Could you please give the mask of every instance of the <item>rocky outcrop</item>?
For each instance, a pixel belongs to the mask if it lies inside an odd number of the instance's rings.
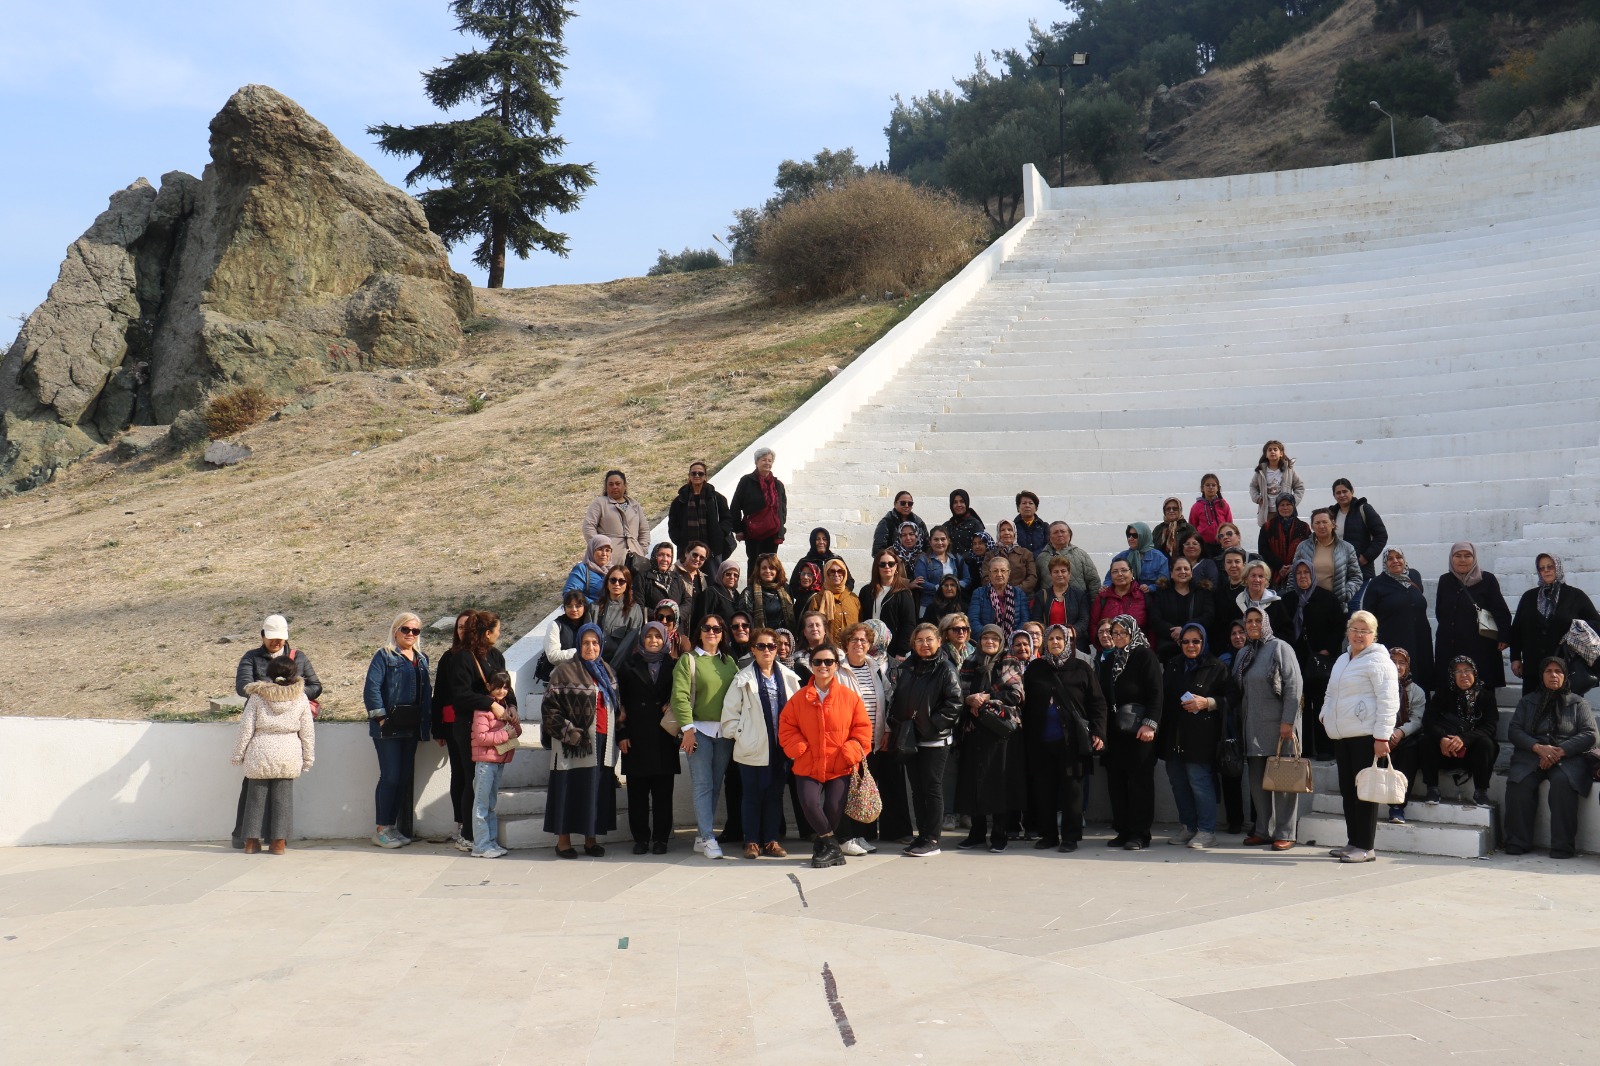
[[[211,161],[200,180],[179,172],[163,176],[159,191],[143,179],[112,196],[110,206],[71,247],[45,302],[30,316],[0,366],[0,487],[31,488],[132,424],[168,423],[198,404],[211,388],[235,380],[281,383],[290,364],[308,358],[332,367],[428,365],[460,351],[463,322],[472,315],[471,283],[451,270],[444,249],[415,200],[388,184],[293,101],[265,86],[248,86],[236,92],[211,123]]]
[[[1150,106],[1148,128],[1152,131],[1164,130],[1181,122],[1205,104],[1216,90],[1214,85],[1202,79],[1196,79],[1173,87],[1159,86],[1153,96]]]

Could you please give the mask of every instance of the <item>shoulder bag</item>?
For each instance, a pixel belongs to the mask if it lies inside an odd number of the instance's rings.
[[[1293,736],[1292,741],[1292,757],[1286,758],[1282,755],[1283,738],[1280,737],[1275,754],[1266,760],[1263,782],[1263,790],[1287,793],[1310,793],[1314,791],[1312,761],[1301,757],[1298,736]]]
[[[845,816],[861,824],[870,824],[878,820],[882,812],[882,799],[877,785],[863,757],[852,776],[844,808]]]
[[[1406,804],[1409,783],[1405,774],[1389,765],[1380,767],[1380,762],[1391,762],[1388,756],[1375,757],[1372,765],[1358,772],[1355,778],[1357,797],[1364,802],[1397,806]]]
[[[1137,732],[1140,724],[1147,716],[1145,706],[1135,703],[1125,703],[1114,706],[1113,722],[1115,729],[1121,733],[1132,734]]]

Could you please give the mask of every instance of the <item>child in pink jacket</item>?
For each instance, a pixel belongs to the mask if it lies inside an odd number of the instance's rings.
[[[470,731],[471,755],[474,765],[474,800],[472,814],[474,838],[471,854],[475,857],[498,858],[508,853],[498,842],[498,819],[495,811],[499,785],[506,765],[513,759],[515,749],[500,754],[496,746],[520,734],[521,728],[510,692],[510,677],[504,672],[496,672],[487,679],[488,694],[494,702],[492,709],[475,711]]]
[[[1213,473],[1207,473],[1202,478],[1200,495],[1191,507],[1189,521],[1199,535],[1205,548],[1205,557],[1213,557],[1220,553],[1220,547],[1218,533],[1221,526],[1234,521],[1230,505],[1221,495],[1219,478]]]

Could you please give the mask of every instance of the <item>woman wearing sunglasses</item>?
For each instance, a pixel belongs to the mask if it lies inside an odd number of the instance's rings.
[[[403,612],[392,622],[389,641],[375,652],[367,672],[362,696],[379,765],[379,780],[375,790],[376,828],[373,844],[390,850],[411,843],[410,833],[414,816],[414,774],[417,743],[430,739],[431,714],[421,712],[424,707],[431,708],[431,687],[428,657],[420,650],[421,620],[415,613]]]
[[[866,757],[872,742],[873,728],[860,695],[838,679],[844,655],[831,643],[813,651],[810,661],[812,680],[786,701],[777,724],[777,738],[792,765],[801,810],[813,830],[813,868],[843,865],[846,861],[836,837],[851,777],[857,765]]]
[[[698,621],[696,647],[680,658],[673,671],[671,705],[681,728],[681,750],[688,756],[698,834],[694,849],[712,860],[724,857],[714,831],[716,796],[726,774],[732,756],[734,741],[721,735],[721,722],[724,700],[738,668],[735,660],[723,651],[728,627],[720,615],[710,614]]]

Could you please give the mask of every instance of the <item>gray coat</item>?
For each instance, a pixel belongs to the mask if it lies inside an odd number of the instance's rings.
[[[1298,737],[1302,690],[1302,678],[1293,650],[1286,642],[1273,638],[1267,641],[1242,678],[1236,679],[1242,739],[1247,757],[1275,755],[1279,742],[1279,725],[1292,724]],[[1281,695],[1274,693],[1272,680],[1275,666],[1281,679]],[[1284,755],[1290,754],[1290,747],[1285,745]]]
[[[1335,535],[1333,542],[1333,590],[1342,608],[1347,608],[1350,601],[1360,589],[1365,579],[1360,566],[1357,552],[1352,546]],[[1312,573],[1315,578],[1315,553],[1317,546],[1314,537],[1300,543],[1291,562],[1291,576],[1294,567],[1303,561],[1312,566]]]
[[[1521,697],[1506,732],[1513,749],[1507,773],[1509,782],[1519,783],[1538,770],[1539,759],[1532,749],[1535,743],[1554,743],[1565,751],[1566,755],[1555,767],[1580,796],[1588,796],[1593,780],[1590,768],[1580,754],[1595,747],[1597,736],[1596,720],[1586,700],[1570,692],[1564,694],[1564,702],[1553,731],[1546,725],[1538,735],[1532,732],[1544,694],[1542,689]]]

